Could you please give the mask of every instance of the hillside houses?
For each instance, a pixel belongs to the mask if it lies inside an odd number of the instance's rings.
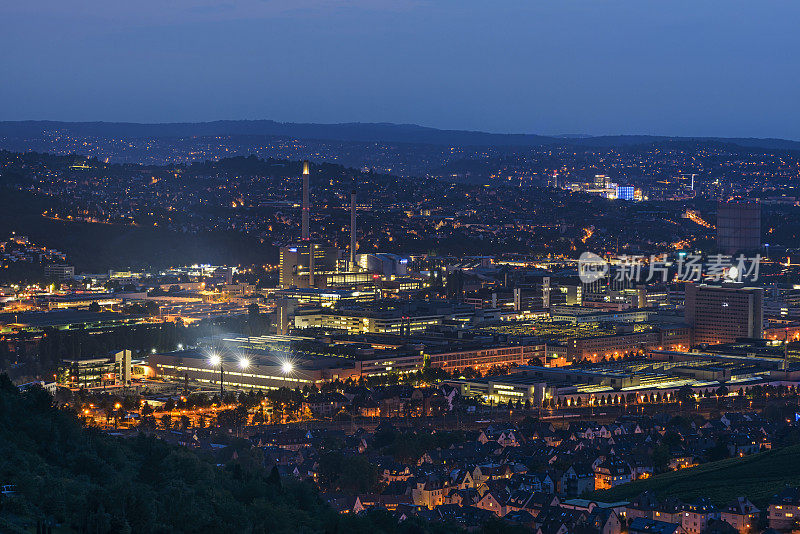
[[[264,464],[278,466],[280,475],[319,482],[323,496],[343,512],[356,513],[373,508],[387,509],[399,517],[415,516],[475,526],[489,517],[501,518],[541,534],[651,532],[676,532],[684,534],[724,533],[728,530],[748,534],[768,520],[779,532],[795,526],[794,517],[800,517],[800,496],[788,491],[778,494],[765,514],[744,496],[719,509],[703,498],[689,503],[645,493],[626,503],[601,503],[584,498],[595,489],[613,488],[669,470],[681,469],[707,461],[712,447],[718,455],[722,443],[730,456],[757,452],[773,439],[777,426],[752,414],[727,413],[715,420],[633,416],[625,416],[612,423],[598,424],[588,421],[574,421],[560,425],[530,419],[520,424],[492,424],[474,431],[459,432],[412,426],[396,426],[385,420],[373,431],[284,430],[253,435],[250,443],[263,450]],[[359,486],[369,491],[342,488],[320,476],[326,456],[331,454],[341,455],[345,465],[356,459],[374,473]],[[333,402],[348,400],[345,394]]]

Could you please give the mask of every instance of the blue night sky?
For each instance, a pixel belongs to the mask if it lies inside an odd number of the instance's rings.
[[[382,122],[415,123],[433,127],[521,133],[651,134],[800,138],[800,3],[795,0],[664,0],[660,1],[546,0],[505,1],[439,0],[296,0],[292,1],[238,0],[9,0],[0,7],[0,41],[3,81],[0,85],[0,120],[42,119],[159,122],[260,118],[296,122]]]

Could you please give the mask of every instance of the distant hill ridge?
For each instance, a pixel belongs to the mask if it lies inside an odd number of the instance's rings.
[[[307,139],[355,142],[376,142],[468,146],[508,146],[513,147],[565,145],[608,147],[647,144],[664,141],[728,143],[744,147],[774,150],[800,150],[800,141],[769,138],[674,137],[666,136],[630,135],[588,136],[575,134],[552,136],[529,134],[503,134],[475,131],[439,129],[410,124],[376,123],[341,123],[335,124],[285,123],[268,120],[223,120],[210,122],[182,123],[70,122],[46,121],[0,121],[0,137],[19,138],[39,137],[44,131],[63,130],[77,136],[110,138],[117,137],[126,138],[149,137],[160,138],[252,135],[279,136]]]

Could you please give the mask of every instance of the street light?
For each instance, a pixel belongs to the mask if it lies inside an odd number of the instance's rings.
[[[210,355],[209,362],[212,367],[219,367],[220,375],[220,395],[222,396],[224,393],[224,388],[223,384],[224,376],[224,372],[221,358],[217,353]]]
[[[289,360],[284,360],[281,364],[281,370],[284,376],[284,382],[287,388],[289,384],[286,384],[288,381],[287,375],[291,374],[294,368],[293,364]]]

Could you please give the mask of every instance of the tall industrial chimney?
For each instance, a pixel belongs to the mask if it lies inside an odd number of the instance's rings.
[[[308,284],[310,288],[315,287],[315,253],[316,245],[311,243],[308,244],[309,256],[309,271]]]
[[[354,189],[351,193],[350,212],[350,269],[355,272],[356,268],[356,192]]]
[[[303,183],[302,210],[302,241],[309,241],[309,217],[310,213],[309,190],[309,163],[306,159],[303,163],[302,177]]]

